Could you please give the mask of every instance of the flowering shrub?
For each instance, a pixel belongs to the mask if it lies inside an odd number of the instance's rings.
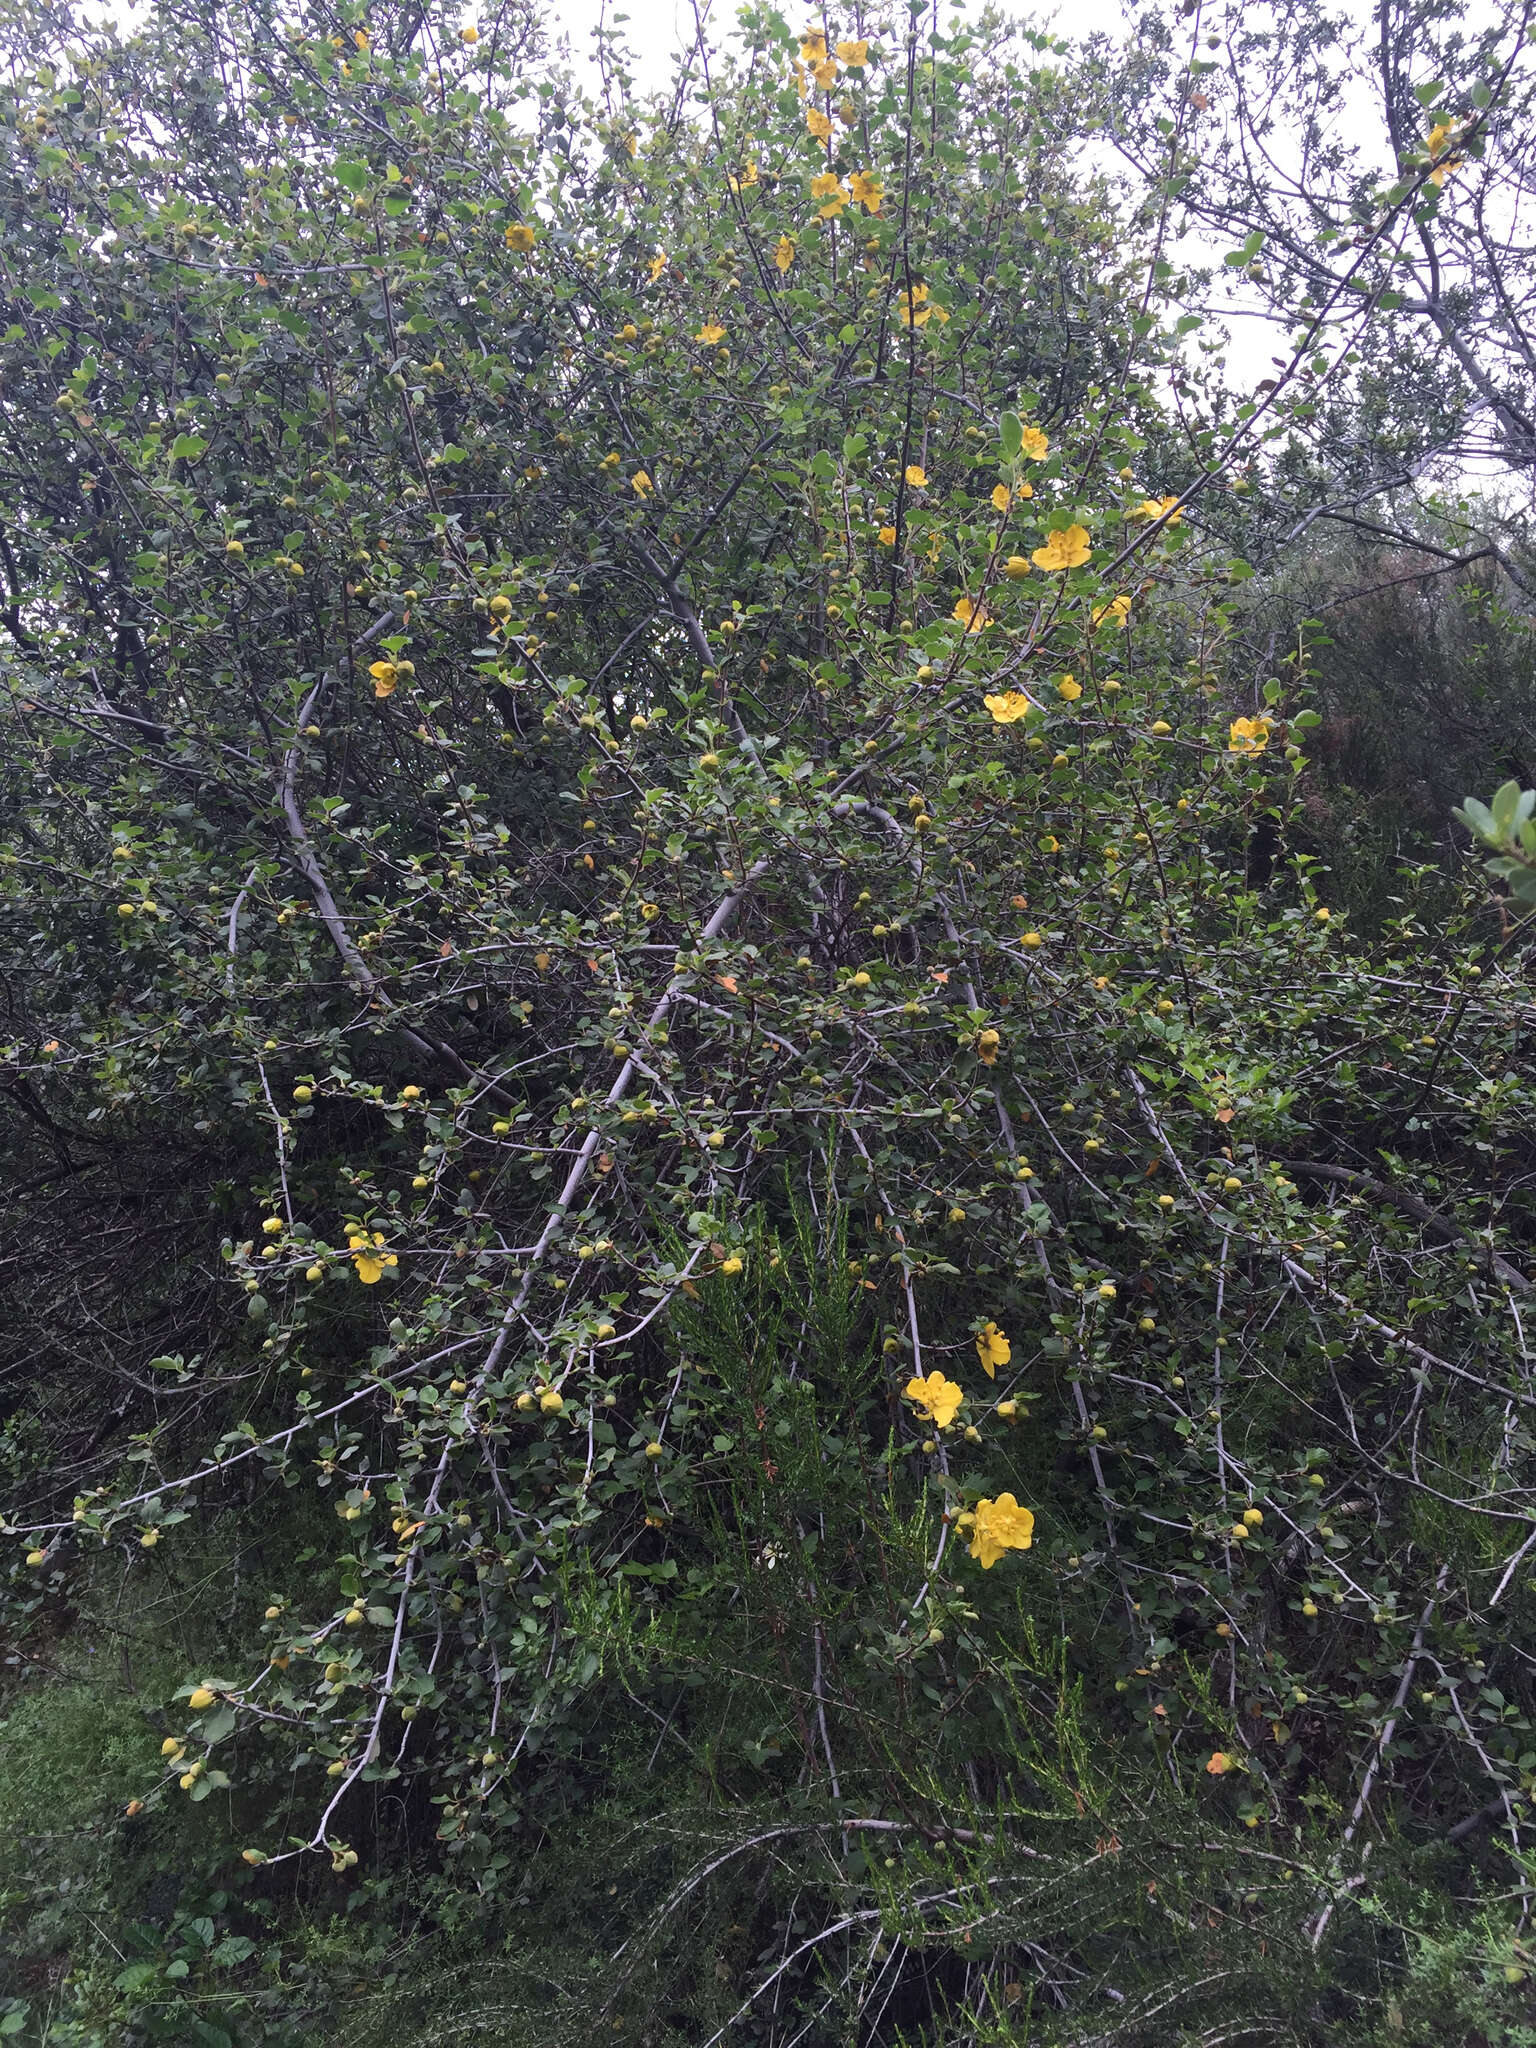
[[[312,1865],[342,1885],[408,1843],[453,1889],[495,1902],[632,1716],[683,1748],[716,1800],[795,1832],[829,1907],[792,1949],[795,2025],[858,1929],[949,1958],[923,2010],[1080,2009],[1079,1984],[1164,1984],[1161,1922],[1128,1965],[1109,1959],[1164,1882],[1193,1955],[1230,1936],[1260,1969],[1263,1887],[1297,1957],[1361,1935],[1366,1823],[1434,1836],[1533,1787],[1523,1658],[1530,1114],[1512,950],[1471,899],[1463,926],[1358,943],[1302,855],[1248,885],[1250,837],[1286,828],[1309,768],[1306,660],[1230,673],[1249,571],[1208,513],[1257,445],[1248,422],[1176,436],[1161,409],[1163,243],[1071,170],[1071,92],[1049,39],[898,34],[854,18],[797,34],[762,12],[692,118],[592,103],[533,67],[510,16],[460,37],[302,21],[280,42],[220,19],[249,90],[224,126],[173,87],[151,23],[128,49],[94,31],[67,72],[33,75],[6,171],[12,491],[30,561],[4,661],[4,754],[18,827],[1,867],[13,1228],[34,1273],[8,1333],[27,1375],[12,1441],[9,1596],[23,1628],[120,1576],[188,1598],[196,1532],[251,1535],[225,1638],[164,1703],[170,1747],[137,1796],[145,1822],[216,1792],[240,1837],[232,1884]],[[749,1969],[711,2025],[757,2025],[791,1963]]]

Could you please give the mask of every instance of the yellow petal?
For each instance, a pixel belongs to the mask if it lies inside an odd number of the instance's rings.
[[[1033,700],[1023,691],[1012,690],[1002,693],[984,696],[984,704],[994,721],[1000,724],[1011,724],[1027,716],[1034,707]]]

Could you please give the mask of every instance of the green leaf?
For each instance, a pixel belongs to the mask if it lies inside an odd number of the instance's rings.
[[[169,453],[173,460],[178,459],[196,460],[204,453],[208,444],[205,439],[195,434],[181,433],[176,436]]]
[[[334,174],[340,183],[354,193],[361,194],[370,182],[371,174],[367,164],[349,160],[339,160],[333,166]]]
[[[1003,461],[1010,464],[1018,459],[1022,448],[1022,422],[1018,414],[1012,411],[1006,411],[1001,416],[999,438],[1000,453]]]
[[[1499,835],[1492,812],[1478,799],[1466,797],[1461,806],[1453,808],[1453,815],[1478,837],[1489,840],[1497,840]]]
[[[1491,810],[1495,828],[1501,840],[1511,837],[1519,820],[1522,793],[1518,781],[1511,779],[1500,786],[1491,799]]]

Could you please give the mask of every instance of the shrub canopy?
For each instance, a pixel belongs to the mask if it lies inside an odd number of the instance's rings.
[[[1100,109],[1056,41],[1003,26],[789,25],[765,8],[668,103],[634,104],[613,45],[585,97],[514,8],[476,24],[393,8],[159,13],[132,36],[11,19],[25,62],[4,112],[3,936],[10,1614],[31,1641],[73,1603],[217,1598],[226,1619],[179,1669],[134,1827],[217,1797],[226,1890],[268,1912],[290,1880],[387,1884],[414,1857],[442,1914],[526,1912],[535,1844],[606,1854],[572,1817],[600,1802],[677,1834],[623,1922],[624,1959],[551,1995],[541,2038],[590,2038],[594,2017],[770,2041],[870,2038],[1082,2040],[1167,2038],[1288,2039],[1381,2021],[1412,1952],[1443,1958],[1443,1886],[1505,1887],[1531,1772],[1529,1707],[1531,1097],[1523,939],[1474,871],[1455,908],[1410,871],[1380,932],[1356,935],[1304,833],[1323,635],[1303,622],[1253,669],[1243,522],[1335,312],[1322,288],[1278,397],[1181,417],[1173,227],[1192,142],[1177,121],[1144,191],[1091,169]],[[1513,1926],[1491,1902],[1480,1947],[1424,2012],[1519,1996]],[[751,1938],[717,1974],[667,1948],[712,1898]],[[621,1938],[571,1905],[586,1966]],[[143,2010],[173,2033],[187,2013],[159,1979]],[[1271,2007],[1268,2034],[1199,2031]],[[1381,206],[1369,236],[1396,234],[1413,195]]]

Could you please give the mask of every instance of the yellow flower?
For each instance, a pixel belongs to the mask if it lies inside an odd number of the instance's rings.
[[[825,61],[827,57],[827,45],[825,33],[810,27],[802,32],[802,40],[800,52],[801,60],[809,65]]]
[[[636,133],[632,132],[625,136],[623,145],[629,157],[633,160],[637,158],[638,152],[638,139]]]
[[[806,114],[806,126],[811,135],[821,141],[829,141],[832,131],[830,118],[818,108],[809,108]]]
[[[964,626],[968,635],[980,632],[991,623],[990,616],[984,603],[974,602],[967,596],[963,596],[956,601],[951,615]]]
[[[715,346],[724,339],[726,331],[724,327],[715,322],[707,322],[693,338],[709,346]]]
[[[1215,1776],[1224,1775],[1234,1767],[1234,1758],[1228,1753],[1217,1751],[1209,1758],[1205,1767],[1207,1773]]]
[[[654,284],[660,277],[666,268],[669,259],[665,251],[659,249],[648,264],[649,281]]]
[[[1012,1549],[1028,1550],[1032,1545],[1034,1518],[1032,1510],[1020,1507],[1012,1493],[1007,1492],[993,1500],[984,1498],[975,1504],[970,1557],[979,1560],[984,1569],[989,1569],[1005,1551]]]
[[[479,39],[479,31],[474,25],[462,27],[460,31],[461,40],[468,45],[475,45]]]
[[[373,677],[376,699],[387,699],[397,687],[398,671],[395,663],[387,660],[380,660],[370,665],[369,674]]]
[[[999,482],[994,488],[991,494],[991,502],[995,510],[1001,514],[1008,511],[1012,501],[1012,492],[1008,485]]]
[[[987,695],[983,701],[993,720],[1000,724],[1011,724],[1027,716],[1032,709],[1036,708],[1032,699],[1024,691],[1010,690],[1003,693]]]
[[[1241,755],[1255,755],[1266,749],[1270,736],[1270,723],[1265,717],[1255,718],[1239,718],[1232,721],[1229,732],[1229,752]]]
[[[1431,130],[1426,142],[1426,147],[1431,157],[1438,157],[1449,143],[1454,133],[1453,124],[1437,123]],[[1429,182],[1438,189],[1442,188],[1447,176],[1462,167],[1463,158],[1447,155],[1435,164],[1429,175]]]
[[[758,166],[755,161],[748,161],[739,176],[731,176],[729,180],[732,191],[738,193],[742,190],[757,186],[759,182]]]
[[[504,238],[507,249],[525,254],[533,249],[536,238],[534,228],[522,223],[515,223],[507,227]]]
[[[897,539],[897,529],[893,526],[884,526],[879,529],[878,540],[881,546],[894,549]]]
[[[1003,574],[1008,580],[1017,581],[1024,580],[1030,573],[1030,565],[1028,559],[1022,556],[1012,555],[1003,564]]]
[[[1118,595],[1106,605],[1095,607],[1092,613],[1092,623],[1096,628],[1105,618],[1111,618],[1124,630],[1132,601],[1130,595]]]
[[[384,1250],[385,1239],[382,1233],[374,1232],[371,1245],[367,1236],[360,1234],[349,1235],[348,1243],[360,1281],[367,1286],[377,1283],[386,1268],[394,1269],[398,1266],[397,1256]]]
[[[988,1029],[980,1033],[977,1042],[977,1053],[981,1063],[989,1067],[995,1065],[1001,1042],[1000,1034],[995,1029]]]
[[[1071,674],[1065,674],[1056,686],[1059,697],[1068,702],[1074,702],[1082,695],[1082,687]]]
[[[883,186],[867,172],[855,171],[850,177],[850,188],[853,201],[863,206],[870,215],[879,213],[883,195]]]
[[[636,495],[644,499],[649,497],[654,489],[653,481],[645,470],[641,469],[636,472],[632,478],[632,488]]]
[[[964,1398],[963,1388],[934,1370],[925,1379],[914,1377],[905,1388],[905,1396],[913,1403],[922,1419],[931,1421],[942,1430],[950,1425]]]
[[[1044,460],[1049,451],[1049,441],[1047,436],[1041,429],[1031,426],[1027,426],[1022,429],[1021,440],[1021,450],[1033,460]]]
[[[781,236],[773,252],[774,264],[781,274],[786,274],[794,262],[796,254],[796,245],[793,239],[786,234]]]
[[[835,59],[829,56],[822,61],[812,64],[812,74],[818,87],[826,91],[832,86],[838,76],[838,65]]]
[[[902,325],[924,327],[930,319],[937,317],[942,325],[949,320],[949,314],[941,307],[929,302],[929,288],[925,285],[919,284],[912,287],[909,292],[902,292],[897,311]]]
[[[1000,1365],[1007,1365],[1011,1358],[1011,1346],[1008,1339],[995,1322],[988,1320],[976,1337],[976,1347],[981,1364],[989,1379],[995,1378],[996,1368]]]
[[[1129,509],[1125,515],[1129,518],[1144,518],[1148,520],[1157,520],[1166,517],[1169,527],[1183,523],[1179,497],[1171,495],[1156,499],[1145,499],[1137,506]]]
[[[1073,524],[1063,531],[1052,532],[1043,546],[1033,552],[1032,560],[1039,568],[1049,571],[1063,571],[1088,563],[1092,553],[1089,532],[1080,525]]]
[[[811,182],[811,197],[824,202],[819,208],[820,218],[836,218],[848,203],[849,196],[836,174],[828,172],[815,177]]]
[[[868,39],[840,41],[836,46],[836,54],[848,68],[857,68],[867,64]]]
[[[906,484],[913,489],[920,489],[925,488],[928,482],[925,471],[920,465],[912,464],[906,467],[904,474]]]

